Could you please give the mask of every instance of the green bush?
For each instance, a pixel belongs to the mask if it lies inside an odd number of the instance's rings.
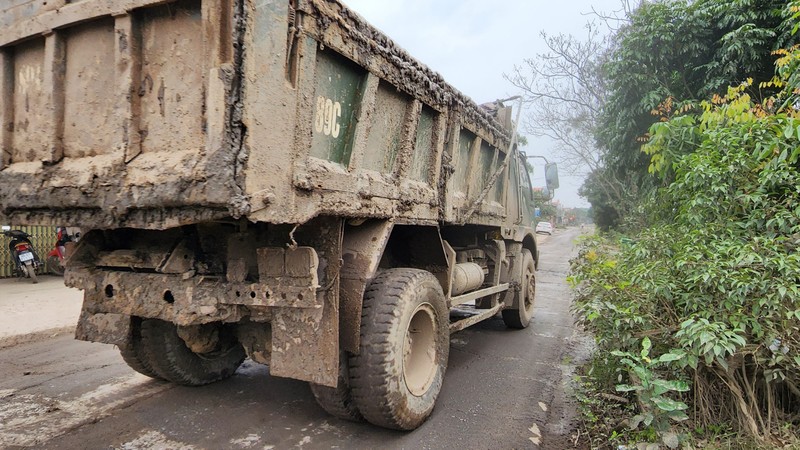
[[[688,410],[698,428],[722,422],[761,440],[788,421],[797,420],[800,409],[800,220],[800,101],[796,71],[785,69],[800,66],[800,50],[783,52],[777,77],[768,84],[783,90],[777,95],[757,103],[750,96],[752,81],[730,90],[727,96],[700,103],[697,114],[685,114],[654,126],[645,150],[651,157],[651,171],[663,177],[665,185],[646,205],[650,224],[621,244],[619,238],[599,237],[586,241],[573,265],[572,280],[577,289],[575,309],[581,321],[595,334],[601,350],[612,352],[628,370],[628,383],[617,389],[637,391],[643,413],[669,443],[675,443],[668,421]]]

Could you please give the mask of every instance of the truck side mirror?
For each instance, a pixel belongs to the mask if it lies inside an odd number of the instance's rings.
[[[555,163],[547,163],[545,166],[545,175],[547,190],[552,191],[558,188],[559,184],[557,164]]]

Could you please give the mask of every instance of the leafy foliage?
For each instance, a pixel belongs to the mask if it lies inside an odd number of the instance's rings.
[[[644,411],[662,433],[667,433],[664,416],[681,410],[679,394],[682,380],[691,380],[694,420],[702,424],[727,422],[758,439],[767,438],[779,421],[800,420],[800,195],[800,112],[798,108],[797,71],[800,49],[781,52],[776,76],[770,83],[776,94],[761,101],[752,98],[752,80],[697,104],[697,108],[651,127],[652,137],[644,148],[652,158],[650,169],[664,183],[646,205],[651,225],[639,231],[632,239],[616,242],[604,237],[588,241],[573,265],[573,281],[578,288],[575,309],[584,324],[596,335],[600,348],[617,356],[635,380],[622,389],[638,391]],[[662,355],[650,360],[650,352]]]
[[[679,111],[690,110],[700,99],[726,93],[728,85],[737,85],[749,78],[764,81],[771,79],[773,71],[773,51],[792,45],[798,38],[792,35],[793,24],[792,11],[784,0],[662,0],[644,3],[629,16],[630,22],[615,34],[611,48],[603,58],[601,85],[606,87],[605,101],[595,129],[595,137],[602,154],[602,167],[586,181],[583,191],[597,212],[607,212],[606,218],[595,218],[599,224],[619,225],[634,208],[629,205],[647,198],[653,190],[664,184],[647,174],[651,158],[641,151],[642,144],[648,140],[651,126]],[[599,182],[611,178],[621,181],[633,196],[632,200],[623,202],[604,195]],[[774,93],[772,86],[765,86],[763,90],[752,89],[750,95],[757,98]]]
[[[656,370],[659,366],[682,358],[682,356],[672,353],[666,353],[654,359],[650,359],[651,341],[646,336],[642,341],[642,350],[638,354],[620,351],[612,351],[612,355],[620,358],[620,362],[630,370],[630,379],[635,380],[634,384],[621,384],[616,386],[616,390],[622,392],[637,392],[639,401],[644,405],[644,411],[632,417],[630,426],[635,429],[641,424],[652,426],[661,433],[669,433],[671,421],[679,422],[689,419],[684,411],[689,408],[684,402],[674,400],[666,394],[686,392],[690,389],[685,381],[667,380],[659,376]],[[670,443],[664,442],[672,448],[676,448]]]

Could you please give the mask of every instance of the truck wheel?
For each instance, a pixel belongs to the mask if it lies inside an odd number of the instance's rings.
[[[521,254],[521,258],[522,264],[519,271],[519,277],[517,280],[520,284],[520,289],[516,294],[515,303],[519,306],[514,309],[503,309],[502,314],[505,325],[511,328],[520,329],[527,328],[533,315],[535,295],[535,263],[529,249],[522,249]]]
[[[125,343],[119,347],[120,352],[123,359],[128,366],[137,372],[149,377],[158,379],[160,378],[153,369],[151,364],[144,350],[141,335],[141,327],[142,319],[137,317],[131,317],[131,333]]]
[[[220,329],[220,343],[214,351],[200,354],[191,351],[177,333],[177,327],[172,323],[156,319],[144,319],[141,324],[142,348],[144,352],[144,360],[149,361],[153,370],[159,377],[177,384],[189,386],[198,386],[207,384],[227,378],[233,375],[246,356],[242,346],[236,339],[233,330],[224,327]]]
[[[38,280],[36,272],[32,262],[29,261],[25,263],[24,268],[25,271],[32,282],[34,284],[38,283]]]
[[[360,334],[360,353],[350,357],[350,378],[354,403],[365,419],[376,425],[392,429],[411,430],[421,425],[432,412],[441,388],[449,354],[449,314],[440,284],[431,273],[424,270],[401,268],[387,270],[378,275],[371,283],[365,293]]]
[[[347,354],[343,349],[340,353],[338,384],[336,388],[309,383],[312,392],[318,404],[329,414],[340,419],[358,422],[364,421],[363,417],[353,402],[349,378],[349,371],[348,367],[349,363]]]

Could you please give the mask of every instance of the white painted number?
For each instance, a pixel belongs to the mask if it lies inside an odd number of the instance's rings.
[[[334,102],[330,99],[320,96],[317,99],[316,106],[314,127],[316,132],[336,138],[340,135],[340,125],[337,120],[341,117],[342,110],[340,102]]]

